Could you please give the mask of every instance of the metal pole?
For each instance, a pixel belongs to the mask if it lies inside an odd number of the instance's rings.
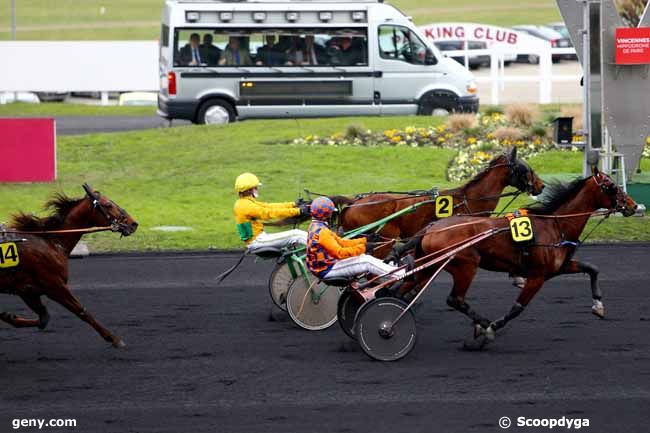
[[[588,176],[591,171],[589,164],[587,160],[589,153],[592,149],[591,144],[592,127],[591,126],[591,73],[590,50],[590,21],[589,0],[581,0],[583,4],[583,27],[582,31],[583,43],[583,129],[583,137],[585,145],[583,163],[583,175]]]
[[[12,40],[16,40],[16,0],[12,0],[11,3],[11,21],[12,19],[11,28],[11,32]]]

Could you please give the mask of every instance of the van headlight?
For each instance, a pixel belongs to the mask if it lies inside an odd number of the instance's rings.
[[[471,81],[466,85],[466,89],[468,93],[472,94],[476,94],[478,89],[475,81]]]

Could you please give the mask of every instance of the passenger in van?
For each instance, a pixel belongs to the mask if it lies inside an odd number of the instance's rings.
[[[204,54],[199,46],[200,42],[200,37],[198,33],[192,33],[190,36],[190,42],[183,47],[180,51],[180,58],[182,64],[191,66],[198,65],[205,63]]]
[[[309,65],[314,65],[325,64],[329,63],[326,56],[325,48],[315,42],[314,35],[306,35],[304,41],[304,64]]]
[[[267,34],[265,37],[266,44],[261,47],[257,50],[256,61],[256,65],[264,65],[271,66],[280,65],[284,63],[284,54],[278,48],[275,42],[275,35],[271,34]]]
[[[203,39],[203,43],[200,47],[200,52],[204,53],[204,55],[206,62],[209,66],[215,66],[217,65],[221,55],[221,50],[217,46],[213,45],[213,37],[211,33],[205,33]]]
[[[352,38],[348,37],[341,37],[336,40],[331,50],[333,63],[351,66],[349,65],[365,64],[363,52],[364,49],[362,45],[352,43]]]
[[[252,65],[253,63],[250,57],[249,51],[241,46],[241,41],[239,37],[231,36],[228,44],[225,48],[219,61],[219,65],[235,66],[244,65]]]
[[[299,37],[293,37],[290,49],[287,52],[287,65],[309,65],[328,64],[324,48],[315,43],[314,36],[312,35],[306,35],[303,39]]]

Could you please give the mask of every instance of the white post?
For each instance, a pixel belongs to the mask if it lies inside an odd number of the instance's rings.
[[[549,47],[546,47],[539,52],[540,66],[539,100],[539,104],[547,104],[551,103],[551,92],[552,88],[551,84],[552,70],[552,55],[549,43]]]
[[[108,92],[104,91],[102,91],[101,94],[101,105],[104,106],[108,105],[109,98],[108,97]]]
[[[498,57],[495,49],[490,51],[490,68],[491,90],[491,104],[495,105],[499,105],[499,72]]]

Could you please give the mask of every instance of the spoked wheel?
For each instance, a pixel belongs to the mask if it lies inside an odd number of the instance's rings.
[[[337,311],[337,316],[339,325],[346,335],[353,339],[356,339],[355,332],[355,319],[358,312],[363,304],[351,290],[346,290],[341,295],[338,302]]]
[[[408,304],[401,300],[393,298],[379,298],[366,303],[360,310],[357,317],[355,334],[363,351],[371,358],[382,361],[396,361],[406,356],[414,348],[416,341],[416,326],[415,317],[411,310],[404,314],[398,322],[394,323],[395,319],[405,310]]]
[[[269,290],[271,298],[277,307],[286,312],[287,310],[286,301],[288,292],[294,281],[294,279],[292,275],[287,261],[283,261],[278,263],[273,270],[269,279]]]
[[[337,319],[337,305],[340,294],[339,287],[331,287],[322,283],[314,284],[311,288],[304,277],[298,277],[288,291],[287,302],[287,310],[292,320],[299,326],[308,330],[323,330],[333,325]]]

